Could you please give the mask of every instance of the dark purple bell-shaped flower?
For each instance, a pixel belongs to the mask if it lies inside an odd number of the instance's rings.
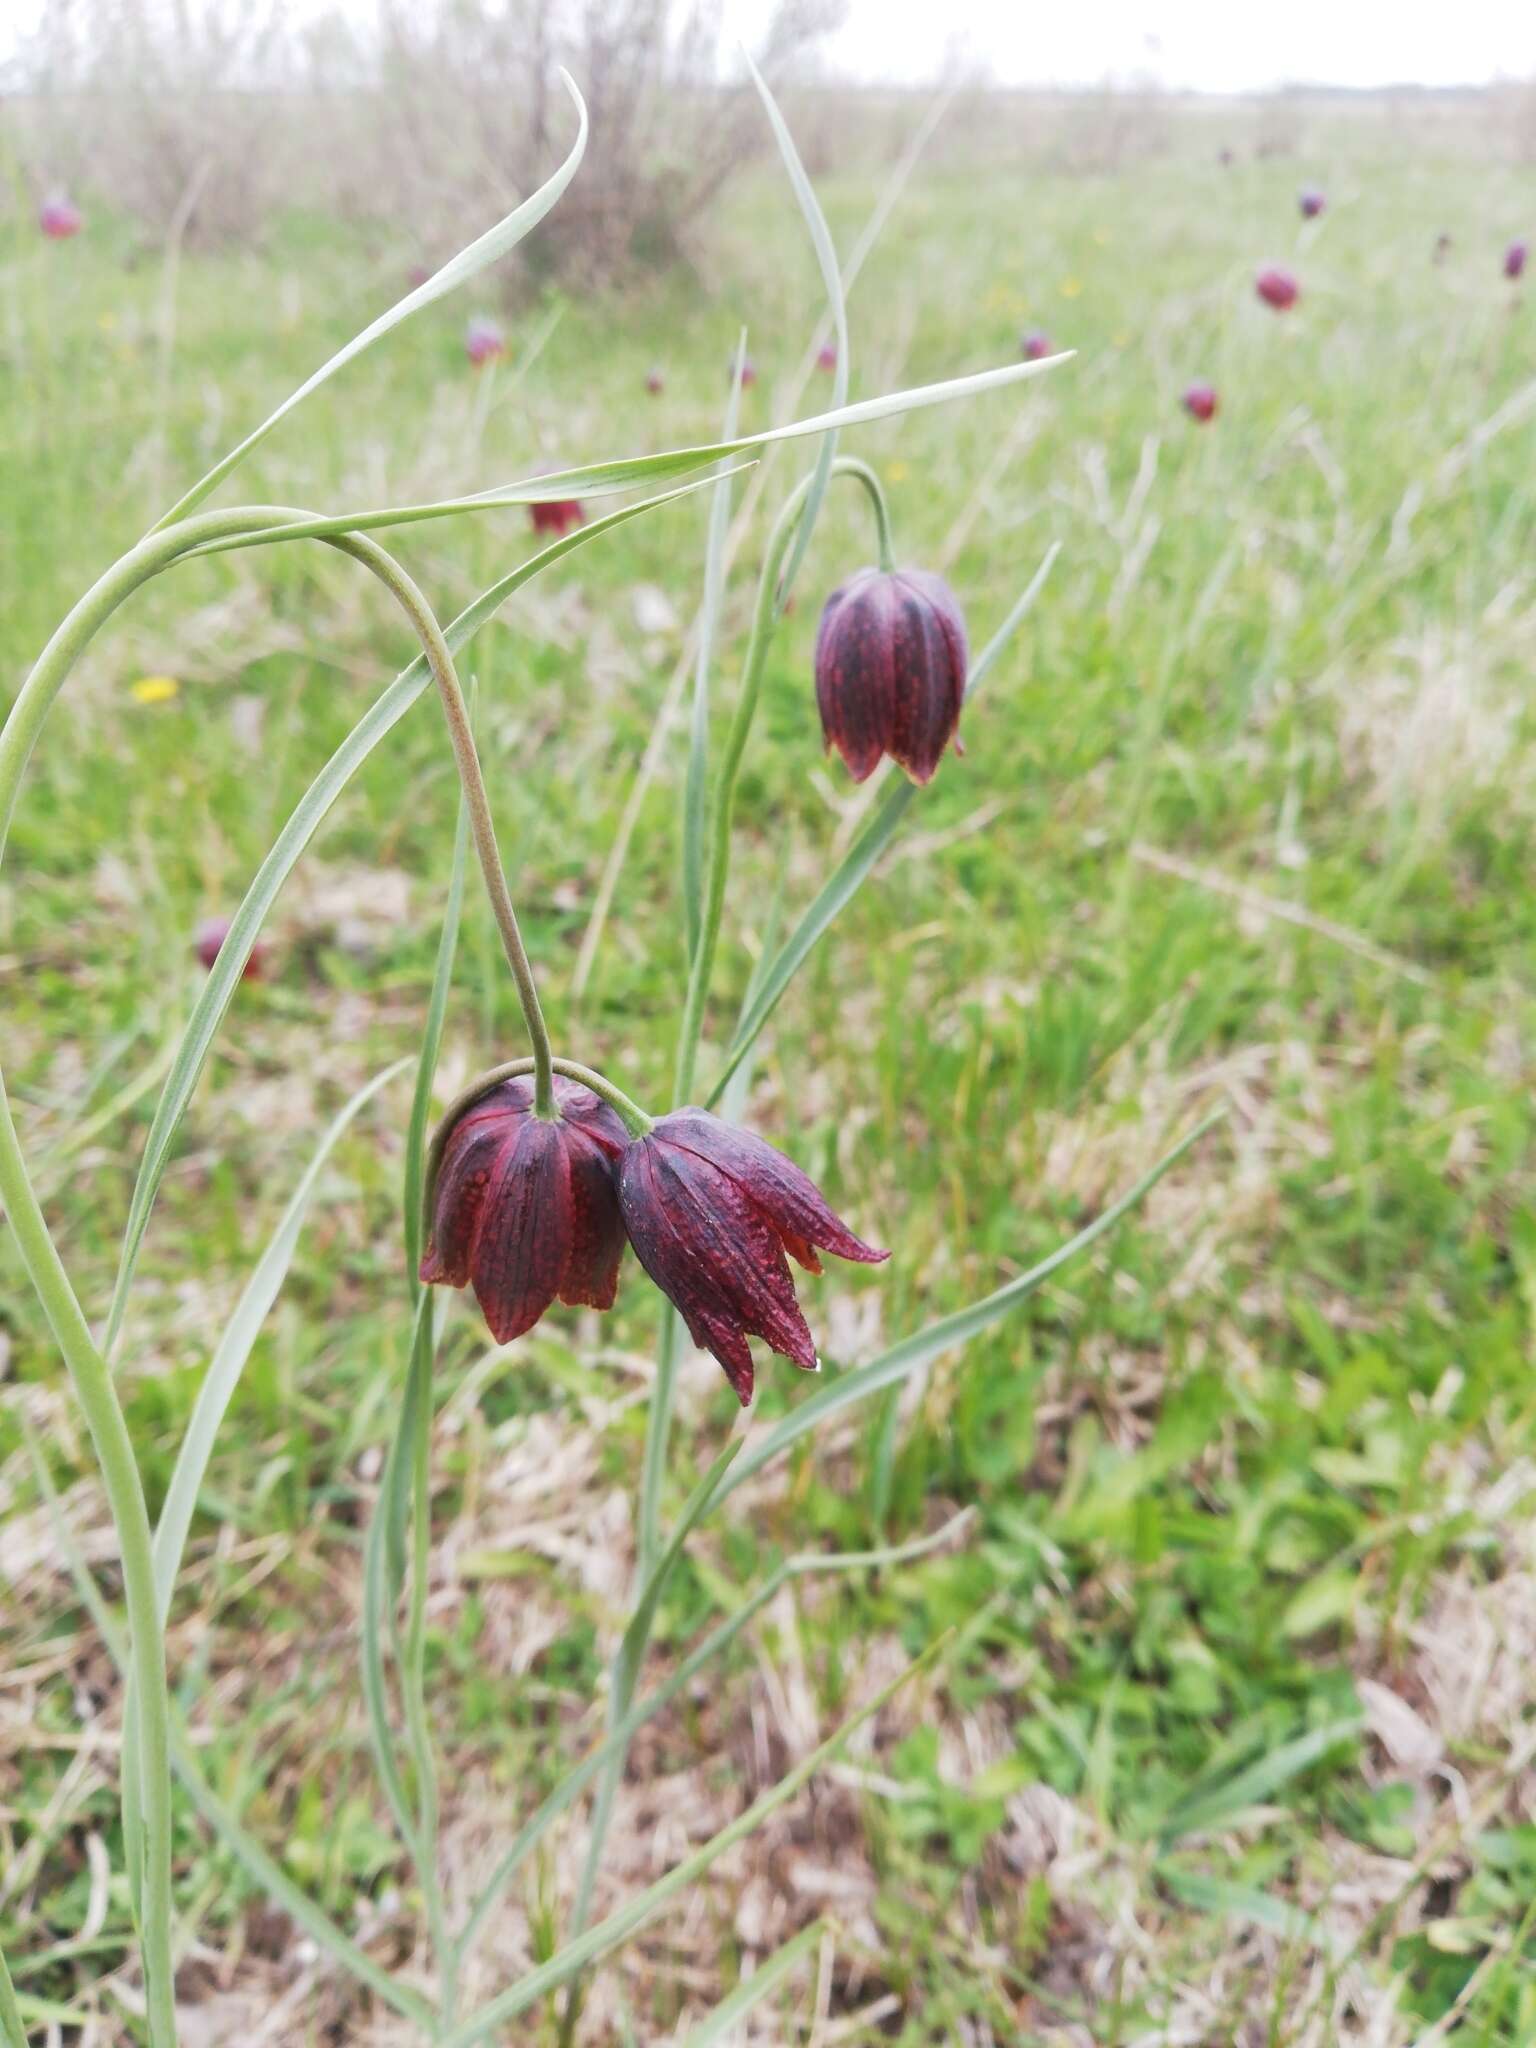
[[[554,1083],[556,1119],[535,1115],[533,1080],[519,1077],[502,1082],[463,1111],[445,1140],[433,1192],[429,1240],[419,1273],[424,1284],[472,1285],[494,1340],[502,1344],[528,1331],[556,1300],[606,1309],[613,1305],[624,1238],[615,1182],[616,1163],[630,1141],[616,1112],[585,1087],[559,1076]]]
[[[1303,218],[1310,220],[1318,217],[1324,212],[1326,205],[1326,197],[1322,191],[1314,187],[1302,188],[1298,196],[1298,206]]]
[[[1528,256],[1528,245],[1522,238],[1511,242],[1505,251],[1503,268],[1505,276],[1511,280],[1520,279],[1525,269]]]
[[[822,613],[815,650],[816,692],[826,746],[836,747],[856,781],[866,780],[886,753],[896,759],[915,783],[929,782],[957,728],[965,692],[968,654],[965,624],[956,597],[941,577],[926,571],[865,568],[831,594]]]
[[[43,234],[50,239],[60,240],[72,238],[80,232],[84,224],[80,210],[69,198],[55,194],[44,202],[38,211],[38,224]]]
[[[1218,407],[1218,395],[1210,383],[1196,382],[1188,386],[1183,395],[1183,405],[1192,418],[1203,424],[1208,423],[1216,414]]]
[[[1255,280],[1255,291],[1262,301],[1276,311],[1285,311],[1294,306],[1299,296],[1300,287],[1293,274],[1277,265],[1260,269]]]
[[[1022,335],[1020,345],[1022,359],[1026,361],[1040,360],[1050,355],[1052,347],[1051,338],[1044,330],[1036,329],[1027,331]]]
[[[836,1216],[808,1176],[765,1141],[693,1106],[663,1116],[645,1136],[630,1144],[619,1167],[618,1198],[628,1237],[643,1268],[680,1311],[695,1344],[717,1358],[743,1406],[753,1398],[754,1372],[748,1337],[756,1335],[804,1370],[817,1369],[815,1345],[800,1309],[784,1253],[815,1274],[821,1271],[818,1250],[861,1263],[879,1263],[890,1255],[859,1240]]]

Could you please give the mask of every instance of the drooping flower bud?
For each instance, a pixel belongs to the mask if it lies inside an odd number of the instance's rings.
[[[1258,272],[1255,281],[1255,289],[1259,298],[1276,311],[1285,311],[1293,307],[1299,296],[1299,285],[1293,274],[1280,267],[1266,267]]]
[[[797,1300],[785,1252],[813,1274],[821,1271],[817,1249],[860,1263],[879,1263],[890,1255],[857,1239],[838,1219],[808,1176],[768,1143],[693,1106],[662,1117],[625,1151],[619,1170],[619,1202],[629,1239],[643,1268],[682,1314],[694,1343],[717,1358],[743,1407],[750,1403],[755,1378],[748,1336],[756,1335],[804,1370],[817,1369],[815,1346]]]
[[[198,960],[205,969],[211,971],[229,935],[232,921],[228,917],[214,916],[202,921],[195,931],[193,945]],[[252,947],[242,970],[242,978],[248,980],[262,979],[268,965],[267,950],[259,939]]]
[[[1516,239],[1509,244],[1505,252],[1503,268],[1506,278],[1513,280],[1520,278],[1526,266],[1528,255],[1528,244],[1522,239]]]
[[[664,388],[664,379],[663,374],[659,368],[653,366],[647,373],[645,381],[645,387],[648,393],[653,396],[660,394]]]
[[[757,380],[757,371],[753,360],[749,356],[741,362],[739,381],[740,388],[744,390],[754,385]],[[736,361],[733,355],[728,365],[728,375],[734,377],[736,373]]]
[[[1026,361],[1034,361],[1043,359],[1051,353],[1052,345],[1050,335],[1042,330],[1036,329],[1027,331],[1022,335],[1020,345],[1022,358]]]
[[[622,1122],[611,1108],[585,1087],[558,1076],[554,1083],[557,1117],[549,1121],[533,1113],[533,1080],[519,1076],[502,1082],[463,1110],[443,1143],[434,1187],[428,1244],[419,1269],[423,1283],[472,1287],[494,1339],[502,1344],[528,1331],[555,1301],[604,1309],[613,1305],[624,1238],[615,1183],[616,1163],[629,1141]]]
[[[819,346],[817,357],[817,368],[828,373],[835,371],[838,358],[836,344],[829,340]]]
[[[1214,417],[1218,408],[1218,398],[1215,389],[1206,382],[1194,382],[1185,390],[1182,402],[1187,412],[1199,423],[1207,423]]]
[[[84,224],[81,212],[67,197],[56,195],[45,201],[38,211],[38,224],[43,234],[49,238],[59,240],[71,238],[80,232]]]
[[[1326,199],[1322,191],[1314,187],[1302,188],[1298,196],[1298,205],[1303,218],[1311,220],[1319,216],[1325,211]]]
[[[506,347],[503,331],[496,321],[481,317],[473,319],[468,323],[465,333],[465,353],[471,364],[477,368],[504,355]]]
[[[953,592],[940,576],[917,569],[893,571],[867,567],[831,594],[822,612],[814,655],[817,698],[827,748],[836,747],[856,781],[866,780],[885,753],[893,756],[917,784],[929,781],[957,728],[965,691],[968,655],[965,623]]]
[[[567,531],[584,524],[585,516],[583,504],[575,499],[531,503],[528,509],[535,534],[551,534],[557,538],[562,537]]]

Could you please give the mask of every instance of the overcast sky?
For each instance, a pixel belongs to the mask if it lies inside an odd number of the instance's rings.
[[[852,0],[847,26],[830,47],[839,67],[861,77],[922,81],[939,73],[950,49],[986,64],[999,80],[1011,83],[1088,83],[1149,73],[1168,86],[1217,91],[1252,89],[1296,79],[1359,86],[1405,81],[1444,84],[1536,76],[1536,0],[1407,0],[1272,0],[1265,6],[1239,0],[1035,0]],[[768,15],[772,0],[726,0],[729,18],[750,31]]]

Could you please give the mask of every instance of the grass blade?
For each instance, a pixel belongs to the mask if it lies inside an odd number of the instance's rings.
[[[407,1280],[413,1305],[420,1292],[419,1270],[426,1219],[423,1213],[423,1170],[432,1093],[440,1051],[462,908],[468,844],[468,811],[461,794],[451,870],[406,1137],[403,1197],[403,1215]]]
[[[26,2035],[10,1974],[3,1955],[0,1951],[0,2039],[6,2048],[27,2048]]]
[[[157,531],[190,514],[290,413],[340,369],[419,310],[457,288],[512,249],[543,219],[563,194],[583,159],[588,133],[587,110],[573,79],[562,68],[558,74],[575,104],[578,117],[578,136],[564,163],[538,191],[358,334],[285,399],[257,428],[208,472],[157,524]]]
[[[262,924],[287,877],[351,776],[431,684],[426,659],[418,657],[384,691],[337,749],[294,810],[264,860],[239,907],[186,1026],[153,1119],[133,1191],[103,1347],[109,1354],[120,1332],[128,1294],[147,1223],[170,1156],[171,1144]],[[456,654],[522,585],[560,558],[626,520],[704,487],[693,482],[603,516],[562,537],[487,590],[444,630],[449,646]]]
[[[902,1380],[950,1348],[961,1345],[999,1320],[1040,1288],[1044,1281],[1113,1228],[1226,1112],[1223,1108],[1204,1119],[1098,1218],[1044,1260],[969,1307],[944,1317],[857,1369],[829,1381],[750,1444],[720,1488],[717,1505],[800,1438],[816,1430],[837,1413]]]
[[[808,229],[828,296],[836,338],[837,357],[834,369],[834,411],[845,406],[849,382],[849,348],[845,299],[837,256],[824,215],[784,117],[749,51],[743,50],[748,70],[769,118],[789,179]],[[787,599],[805,557],[825,495],[836,450],[837,433],[833,429],[824,435],[800,521],[780,576],[777,598],[781,608]]]
[[[684,810],[683,889],[688,957],[690,961],[698,942],[702,913],[709,728],[709,677],[714,641],[723,596],[724,560],[730,521],[730,471],[723,469],[711,497],[706,542],[704,594],[699,620],[689,753]],[[745,360],[746,330],[741,330],[724,420],[724,438],[728,441],[736,436],[740,408],[742,368]]]
[[[868,877],[919,793],[904,777],[892,785],[875,816],[812,903],[769,967],[754,979],[720,1073],[705,1105],[713,1108],[811,951]],[[1050,548],[1038,571],[974,664],[967,682],[966,701],[971,698],[1031,608],[1059,552],[1059,544]]]
[[[878,1713],[901,1688],[936,1659],[947,1644],[947,1635],[939,1639],[743,1813],[695,1852],[604,1920],[564,1946],[548,1960],[441,2038],[441,2048],[469,2048],[486,2034],[543,1999],[628,1938],[677,1894],[693,1884],[729,1849],[752,1833],[840,1751],[856,1730]]]
[[[877,421],[980,395],[1044,374],[1072,359],[1074,351],[1036,360],[1016,363],[864,400],[746,437],[644,456],[610,460],[524,479],[476,494],[412,505],[361,509],[333,515],[320,515],[209,541],[189,551],[189,557],[219,553],[274,541],[349,533],[422,522],[464,513],[523,506],[577,497],[592,498],[675,478],[772,444]]]
[[[1227,1826],[1248,1809],[1268,1803],[1279,1790],[1334,1749],[1358,1736],[1364,1724],[1359,1715],[1336,1720],[1301,1736],[1264,1755],[1219,1786],[1187,1796],[1170,1808],[1154,1831],[1164,1843],[1218,1826]]]
[[[221,1337],[202,1382],[178,1455],[155,1534],[153,1548],[156,1588],[162,1626],[167,1617],[191,1522],[220,1426],[262,1324],[286,1277],[320,1174],[343,1133],[368,1102],[410,1063],[404,1058],[382,1071],[352,1096],[325,1131],[268,1244],[256,1266]]]
[[[819,1920],[810,1924],[757,1967],[751,1977],[737,1987],[687,2038],[681,2048],[715,2048],[727,2038],[736,2024],[759,2005],[791,1975],[803,1959],[813,1952],[826,1932],[825,1923]]]

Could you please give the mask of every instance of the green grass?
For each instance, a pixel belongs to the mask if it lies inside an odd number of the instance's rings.
[[[1039,384],[848,437],[888,478],[900,554],[950,574],[980,646],[1056,539],[1062,558],[897,846],[795,983],[760,1046],[747,1110],[894,1259],[803,1287],[832,1370],[988,1290],[1079,1228],[1212,1103],[1231,1116],[1104,1247],[925,1381],[767,1475],[698,1547],[662,1618],[664,1659],[788,1551],[899,1540],[974,1502],[979,1520],[961,1550],[873,1579],[813,1583],[761,1625],[718,1684],[642,1737],[615,1833],[610,1904],[677,1859],[944,1626],[958,1629],[937,1684],[881,1722],[877,1746],[608,1971],[588,2011],[594,2038],[654,2040],[823,1909],[836,1917],[830,1995],[850,2042],[1410,2042],[1440,2019],[1489,2048],[1536,2035],[1531,1617],[1536,1591],[1536,1232],[1531,1225],[1533,838],[1532,310],[1498,275],[1534,190],[1467,130],[1415,135],[1363,117],[1316,127],[1304,156],[1216,166],[1216,138],[1191,121],[1170,154],[1092,178],[938,158],[918,175],[850,301],[855,396],[1007,361],[1025,324],[1080,352]],[[366,577],[298,546],[184,565],[134,601],[70,687],[39,748],[0,891],[5,1063],[50,1212],[89,1314],[103,1313],[159,1054],[192,1000],[197,920],[229,908],[319,763],[409,652]],[[413,1953],[419,1908],[372,1782],[353,1666],[362,1525],[401,1383],[408,1324],[396,1207],[408,1081],[345,1139],[230,1415],[197,1522],[170,1655],[211,1779],[298,1879],[391,1963]],[[394,294],[410,254],[292,221],[264,247],[185,260],[164,380],[159,259],[101,207],[80,242],[55,248],[12,221],[0,348],[0,657],[12,687],[72,598],[217,454]],[[241,987],[150,1225],[121,1360],[123,1394],[156,1506],[215,1336],[331,1109],[421,1032],[457,794],[429,698],[348,790],[276,911],[269,978]],[[434,1465],[440,1572],[428,1616],[453,1884],[469,1880],[578,1748],[619,1621],[657,1300],[631,1262],[612,1320],[559,1315],[492,1363],[468,1306],[451,1320]],[[663,1105],[682,999],[676,895],[686,719],[676,721],[580,1004],[569,988],[600,874],[681,644],[637,622],[636,591],[656,585],[685,624],[700,593],[702,499],[618,530],[518,599],[469,656],[497,819],[559,1046]],[[710,438],[740,322],[760,371],[744,424],[768,425],[820,307],[814,264],[786,191],[767,177],[737,193],[707,274],[566,308],[543,355],[477,379],[461,357],[470,300],[435,308],[346,373],[248,465],[239,495],[329,508],[488,486],[536,467]],[[96,1976],[126,1961],[112,1748],[119,1703],[21,1446],[20,1415],[36,1427],[105,1591],[118,1591],[80,1423],[17,1262],[0,1247],[0,1941],[24,1994],[129,2020]],[[710,1043],[718,1053],[773,920],[807,902],[868,805],[819,749],[809,659],[821,594],[872,552],[862,501],[835,491],[771,664],[749,761]],[[190,1815],[177,1847],[188,2000],[275,1997],[296,1945]],[[448,1083],[521,1050],[515,1002],[472,879],[445,1045]],[[521,514],[406,531],[401,556],[446,616],[530,547]],[[539,1946],[580,1856],[575,1832],[494,1932],[483,1990]],[[730,1393],[707,1366],[686,1374],[673,1506],[733,1424]],[[718,698],[738,679],[756,549],[804,454],[780,456],[729,593]],[[305,2039],[368,2039],[364,2007],[322,1983],[299,2006]],[[840,248],[851,246],[876,188],[833,177],[822,191]],[[1249,286],[1266,258],[1299,270],[1301,307],[1277,320]],[[775,2040],[802,2038],[815,1993],[804,1975],[778,1996]],[[758,1376],[766,1418],[804,1391],[778,1360]],[[1177,407],[1195,376],[1222,395],[1207,430]],[[1330,212],[1302,230],[1294,188],[1325,184]],[[141,705],[131,683],[164,672],[176,698]]]

